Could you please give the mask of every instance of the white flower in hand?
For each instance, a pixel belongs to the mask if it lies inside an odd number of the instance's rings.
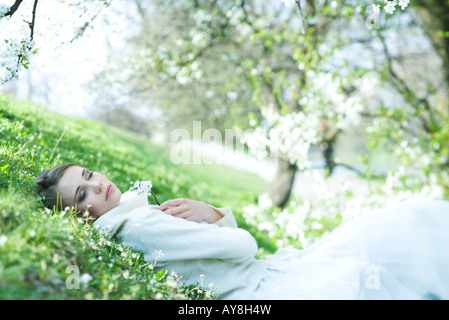
[[[160,205],[156,198],[151,191],[152,187],[152,182],[150,181],[138,181],[134,183],[133,187],[130,188],[130,191],[134,191],[138,193],[139,195],[142,194],[149,196],[150,195],[152,196],[158,205]]]
[[[132,190],[137,192],[139,194],[144,194],[149,195],[151,194],[152,182],[150,181],[137,181],[136,183],[135,181],[133,188],[131,188]]]

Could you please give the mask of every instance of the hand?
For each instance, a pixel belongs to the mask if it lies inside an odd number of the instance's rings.
[[[205,221],[209,223],[213,223],[221,219],[224,216],[207,204],[203,202],[184,198],[179,198],[177,199],[167,200],[156,208],[166,213],[179,218],[183,218],[190,221],[194,221],[198,222]]]

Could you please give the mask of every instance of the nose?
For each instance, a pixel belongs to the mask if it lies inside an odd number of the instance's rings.
[[[92,189],[95,193],[100,194],[102,190],[102,184],[98,181],[92,181],[91,180],[90,185]]]

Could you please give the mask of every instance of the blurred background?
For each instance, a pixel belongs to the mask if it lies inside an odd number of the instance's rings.
[[[75,1],[47,0],[38,2],[34,36],[38,51],[16,78],[3,83],[1,91],[64,113],[90,118],[137,132],[168,146],[178,142],[171,134],[181,128],[195,139],[193,121],[201,121],[200,150],[204,156],[260,175],[270,183],[268,194],[274,205],[285,208],[293,192],[306,198],[324,194],[324,185],[335,187],[353,182],[352,193],[361,191],[368,180],[382,187],[379,192],[412,191],[406,196],[417,195],[447,197],[449,188],[447,169],[449,165],[449,4],[445,1],[353,1],[209,0],[117,0],[105,1],[95,0]],[[2,19],[2,35],[6,40],[27,31],[34,1],[24,1],[11,19]],[[202,134],[209,129],[219,130],[221,141]],[[233,130],[232,141],[226,141],[225,130]],[[226,157],[227,149],[240,152]],[[390,13],[384,7],[394,5],[394,12]],[[19,28],[7,30],[14,22]]]
[[[124,192],[131,186],[130,181],[151,180],[158,201],[185,197],[232,209],[239,226],[251,232],[258,244],[257,259],[274,252],[281,247],[305,248],[343,222],[383,206],[411,198],[436,198],[449,200],[449,2],[445,0],[144,0],[0,0],[0,299],[181,299],[171,279],[163,276],[150,265],[132,251],[126,253],[99,234],[97,229],[65,214],[43,209],[33,190],[37,173],[64,162],[74,162],[106,175]],[[77,266],[86,281],[78,291],[67,287],[67,267]],[[208,297],[203,290],[188,288],[191,295]]]

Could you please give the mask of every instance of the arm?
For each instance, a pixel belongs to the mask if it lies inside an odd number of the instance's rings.
[[[220,259],[237,262],[245,260],[254,256],[257,252],[257,244],[254,238],[245,230],[239,228],[221,227],[215,224],[202,223],[198,223],[184,219],[178,219],[159,210],[148,208],[150,211],[133,214],[134,219],[138,219],[139,223],[135,225],[139,233],[124,231],[123,235],[126,240],[127,235],[131,237],[138,236],[138,241],[144,248],[145,255],[149,258],[159,250],[163,251],[161,256],[157,258],[157,262],[166,262],[178,260],[209,259]],[[152,258],[156,259],[156,255]]]

